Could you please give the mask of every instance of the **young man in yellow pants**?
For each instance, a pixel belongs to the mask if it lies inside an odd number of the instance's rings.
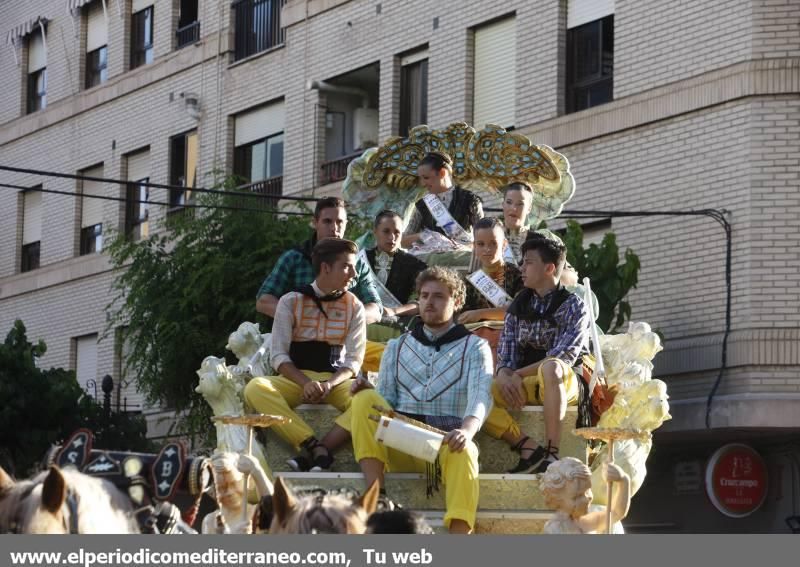
[[[356,274],[355,270],[357,247],[355,243],[337,238],[327,238],[314,245],[312,263],[316,278],[311,284],[281,296],[276,309],[272,335],[271,364],[281,376],[253,378],[244,389],[244,400],[258,412],[289,417],[292,422],[272,427],[274,431],[298,450],[303,447],[308,453],[289,460],[289,465],[296,470],[328,470],[333,462],[332,451],[347,440],[349,433],[337,423],[320,443],[312,430],[292,409],[301,403],[329,403],[344,413],[351,404],[350,387],[363,362],[366,337],[364,307],[354,294],[346,290]]]
[[[519,464],[509,473],[543,473],[551,463],[558,459],[558,448],[560,441],[560,425],[565,416],[567,403],[575,405],[578,400],[578,379],[572,369],[581,353],[587,348],[590,319],[588,310],[582,299],[560,285],[559,280],[566,258],[566,248],[562,242],[542,235],[528,238],[522,246],[523,261],[521,271],[524,287],[507,310],[498,348],[497,374],[492,389],[495,404],[483,428],[487,434],[504,440],[520,453]],[[524,434],[506,409],[520,409],[528,403],[544,405],[546,446],[538,445]]]
[[[349,418],[355,456],[361,467],[367,486],[377,479],[383,485],[384,471],[401,472],[424,472],[428,463],[378,443],[374,437],[377,425],[369,416],[376,413],[373,404],[389,408],[448,432],[438,456],[445,490],[446,509],[445,522],[451,533],[468,533],[474,529],[479,492],[477,447],[472,440],[491,408],[492,358],[488,343],[454,322],[453,315],[463,304],[465,294],[464,285],[457,273],[445,268],[433,267],[425,270],[417,278],[420,316],[423,324],[387,344],[376,389],[361,379],[354,384],[355,395],[350,410],[343,418]]]

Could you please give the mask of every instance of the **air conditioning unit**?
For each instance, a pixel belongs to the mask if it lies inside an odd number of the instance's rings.
[[[364,149],[378,145],[378,110],[371,108],[356,108],[354,112],[353,133],[353,141],[356,149]]]

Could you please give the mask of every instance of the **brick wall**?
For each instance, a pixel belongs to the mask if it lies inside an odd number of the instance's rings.
[[[284,192],[305,194],[314,190],[324,150],[325,95],[307,89],[307,81],[329,79],[376,62],[380,64],[380,137],[391,136],[398,123],[399,55],[426,44],[429,49],[428,123],[436,127],[472,118],[472,27],[515,12],[517,20],[516,122],[521,130],[542,133],[535,141],[554,144],[570,159],[578,189],[569,209],[662,209],[720,207],[730,210],[733,227],[733,348],[738,353],[761,328],[785,329],[787,333],[773,358],[742,357],[729,384],[754,391],[766,386],[793,391],[797,386],[775,360],[787,360],[798,321],[798,178],[800,113],[797,92],[782,83],[750,93],[703,99],[703,77],[724,67],[754,59],[800,57],[797,2],[789,1],[708,0],[667,2],[616,0],[615,103],[562,117],[566,2],[409,1],[404,3],[351,0],[286,28],[286,45],[232,64],[229,4],[203,0],[199,7],[204,44],[171,52],[175,2],[157,1],[155,20],[156,61],[127,73],[129,17],[119,19],[114,2],[109,5],[109,82],[92,90],[79,92],[82,36],[76,39],[62,0],[40,0],[30,3],[0,3],[0,22],[16,22],[40,13],[53,18],[48,35],[48,110],[20,117],[22,69],[15,67],[9,47],[0,52],[0,76],[6,77],[0,101],[0,163],[72,173],[102,162],[107,177],[124,177],[124,155],[149,145],[152,182],[168,182],[169,138],[198,125],[186,114],[181,92],[199,93],[203,112],[198,128],[200,148],[200,185],[208,186],[212,170],[232,168],[233,114],[282,97],[285,101]],[[648,320],[668,337],[664,368],[676,369],[676,395],[706,392],[714,375],[698,372],[688,349],[707,340],[715,365],[724,318],[722,230],[710,219],[647,218],[613,220],[620,247],[632,247],[642,259],[639,289],[631,296],[635,319]],[[42,269],[18,275],[21,203],[18,192],[0,188],[0,331],[19,316],[51,346],[45,363],[68,367],[70,338],[103,330],[110,278],[101,256],[75,258],[75,201],[68,196],[43,195]],[[633,122],[608,125],[608,114],[653,93],[673,98],[626,114]],[[29,187],[42,181],[37,176],[0,172],[0,181]],[[106,202],[104,224],[120,229],[121,204]],[[44,188],[75,192],[76,181],[45,179]],[[101,343],[99,353],[103,369],[112,367],[110,350]],[[691,106],[681,106],[680,89],[693,90]],[[156,229],[166,208],[150,208]],[[124,195],[122,187],[108,185],[108,195]],[[167,200],[166,190],[152,190],[153,199]],[[715,94],[730,92],[708,85]]]
[[[615,7],[614,97],[619,98],[648,89],[726,66],[749,58],[751,50],[751,29],[753,17],[752,0],[676,0],[668,2],[657,0],[616,0]]]

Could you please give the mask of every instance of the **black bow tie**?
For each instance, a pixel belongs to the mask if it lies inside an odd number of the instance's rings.
[[[315,303],[325,317],[328,318],[327,314],[322,304],[324,302],[334,301],[339,299],[347,292],[343,290],[335,290],[323,296],[318,296],[315,291],[312,285],[308,284],[299,288],[298,291],[303,294],[311,298]]]

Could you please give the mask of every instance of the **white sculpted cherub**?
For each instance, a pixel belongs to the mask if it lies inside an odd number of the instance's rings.
[[[269,349],[271,333],[261,334],[258,323],[244,322],[239,325],[237,330],[230,334],[226,348],[234,353],[238,360],[238,364],[231,370],[236,374],[249,374],[251,378],[274,374],[269,366]]]
[[[593,500],[591,470],[576,458],[566,457],[551,464],[543,475],[540,484],[547,506],[556,510],[544,528],[544,533],[553,534],[579,534],[604,533],[607,528],[605,510],[589,512],[589,508]],[[621,468],[613,464],[608,464],[606,470],[607,482],[615,483],[611,513],[612,525],[626,517],[630,503],[629,477]]]
[[[201,529],[203,534],[226,533],[251,533],[251,520],[255,507],[245,503],[243,496],[243,472],[250,474],[259,498],[272,494],[272,485],[258,462],[254,457],[230,452],[217,452],[211,457],[213,468],[215,494],[219,509],[206,515],[203,520]],[[248,507],[246,515],[244,505]]]

